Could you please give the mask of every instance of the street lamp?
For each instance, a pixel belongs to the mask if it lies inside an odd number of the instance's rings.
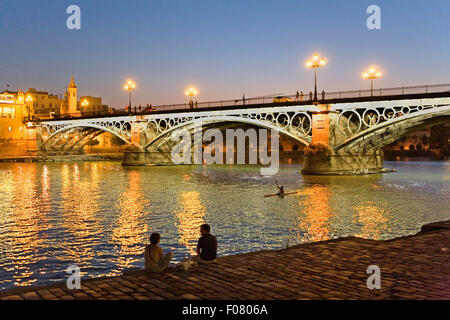
[[[326,63],[326,59],[319,56],[319,54],[314,54],[312,58],[307,60],[306,63],[306,67],[309,68],[314,68],[315,82],[314,96],[314,100],[317,101],[317,68],[318,68],[325,65]]]
[[[32,97],[28,95],[25,99],[27,108],[28,120],[29,122],[30,120],[30,105],[29,107],[28,103],[33,101],[33,98]]]
[[[129,91],[129,112],[131,112],[131,91],[135,89],[136,87],[135,83],[132,80],[128,80],[127,84],[124,87],[124,89]]]
[[[197,89],[196,89],[192,87],[190,88],[185,92],[186,96],[189,96],[190,98],[190,103],[189,101],[190,107],[192,110],[194,105],[193,101],[193,97],[198,94],[198,93]]]
[[[368,71],[363,73],[363,75],[362,75],[364,79],[370,79],[371,81],[371,96],[373,96],[373,80],[378,78],[381,77],[382,73],[375,68],[377,67],[371,66]]]
[[[81,104],[83,108],[87,108],[85,107],[89,106],[89,103],[85,98]],[[86,109],[84,109],[85,114],[86,113]]]

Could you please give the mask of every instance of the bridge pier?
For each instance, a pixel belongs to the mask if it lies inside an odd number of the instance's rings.
[[[311,155],[305,156],[301,172],[305,175],[340,175],[345,174],[349,175],[356,174],[364,174],[388,172],[390,171],[383,168],[383,155],[381,150],[376,150],[373,154],[353,155],[344,155],[334,154],[324,157],[320,155]]]
[[[171,152],[152,152],[137,150],[128,150],[124,152],[124,156],[122,164],[124,166],[136,166],[157,165],[174,165],[171,156]]]
[[[348,154],[350,153],[336,151],[335,147],[338,141],[345,139],[339,132],[337,126],[338,112],[332,111],[329,105],[318,106],[321,111],[312,112],[312,141],[310,145],[305,148],[304,157],[301,173],[305,175],[322,175],[361,174],[387,172],[383,167],[383,153],[381,149],[375,148],[368,152],[359,152],[355,154]]]
[[[148,153],[141,149],[141,145],[145,144],[146,139],[143,133],[143,129],[141,123],[142,119],[138,118],[133,122],[131,123],[130,132],[130,139],[131,143],[126,149],[124,153],[124,158],[122,164],[124,166],[144,166],[150,163],[148,159]]]

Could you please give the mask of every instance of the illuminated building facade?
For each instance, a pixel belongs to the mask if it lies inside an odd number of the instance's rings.
[[[32,150],[34,144],[30,140],[35,141],[35,132],[27,127],[26,123],[28,119],[32,117],[33,107],[31,97],[19,91],[19,92],[6,91],[1,93],[0,94],[0,157],[20,155],[27,154],[27,150]]]
[[[108,106],[102,104],[102,98],[98,97],[86,96],[82,96],[84,97],[80,97],[79,106],[79,111],[80,109],[82,115],[97,115],[101,114],[109,112],[108,111]]]
[[[24,121],[32,111],[32,101],[28,102],[25,101],[26,95],[22,92],[12,92],[6,91],[0,94],[0,139],[14,140],[17,139],[26,139],[26,133]]]
[[[59,114],[62,106],[65,100],[57,96],[59,95],[50,94],[45,91],[39,91],[34,88],[31,88],[27,91],[26,96],[30,96],[32,99],[32,114],[39,118],[47,118],[51,115]]]

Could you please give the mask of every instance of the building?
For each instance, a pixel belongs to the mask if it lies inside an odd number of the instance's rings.
[[[99,97],[87,96],[80,97],[80,100],[78,100],[78,88],[72,75],[71,80],[69,84],[65,93],[65,97],[61,105],[59,113],[63,117],[66,115],[70,115],[71,117],[75,117],[93,115],[99,115],[102,113],[108,112],[109,109],[108,106],[102,104],[102,98]]]
[[[59,95],[50,94],[45,91],[39,91],[34,88],[30,88],[25,95],[32,98],[32,105],[33,109],[31,113],[35,115],[35,117],[40,118],[48,118],[52,115],[60,114],[61,108],[65,100],[57,96]]]
[[[430,130],[430,149],[434,152],[442,156],[446,156],[446,157],[450,156],[450,122],[440,126],[432,127]]]
[[[418,131],[408,135],[390,145],[385,148],[387,150],[413,151],[428,151],[430,148],[430,139],[431,135],[430,133],[430,129],[426,129],[424,130]]]
[[[109,109],[108,106],[102,104],[102,98],[98,97],[86,96],[82,96],[84,97],[80,97],[79,108],[80,111],[83,116],[88,116],[92,115],[93,116],[108,113]]]
[[[91,114],[95,116],[108,112],[109,108],[102,104],[102,98],[90,96],[85,96],[78,100],[78,88],[72,76],[63,100],[60,96],[31,88],[25,93],[21,91],[15,92],[9,90],[0,93],[0,157],[12,157],[36,154],[36,131],[32,126],[28,127],[27,122],[37,119],[46,119],[65,116],[78,117],[85,113],[85,115]],[[109,149],[113,150],[116,143],[113,135],[108,134],[103,134],[98,137],[95,145],[99,148]]]
[[[81,112],[79,110],[79,106],[78,102],[77,93],[78,89],[74,81],[73,75],[65,93],[65,96],[63,104],[61,106],[60,110],[60,114],[61,116],[65,115],[69,115],[72,117],[77,117],[81,116]]]
[[[445,124],[412,133],[384,148],[385,155],[389,158],[397,156],[430,156],[440,158],[449,156],[450,152],[450,124]]]
[[[28,120],[32,118],[33,106],[33,102],[31,97],[21,92],[3,91],[5,92],[0,93],[0,156],[10,156],[26,154],[27,150],[34,144],[28,141],[35,139],[30,136],[32,135],[26,124]]]

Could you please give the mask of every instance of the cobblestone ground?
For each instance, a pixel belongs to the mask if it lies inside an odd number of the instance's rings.
[[[0,294],[0,299],[49,299],[53,300],[92,299],[221,299],[400,299],[450,299],[450,220],[423,226],[421,232],[416,235],[387,241],[379,241],[350,238],[300,245],[277,251],[263,251],[219,258],[214,264],[193,266],[187,272],[182,268],[171,268],[167,273],[147,275],[144,271],[134,271],[118,277],[93,279],[82,281],[81,290],[68,290],[65,283],[50,286],[20,289],[14,289]],[[366,283],[369,276],[366,272],[369,265],[378,265],[381,270],[381,290],[368,290]]]

